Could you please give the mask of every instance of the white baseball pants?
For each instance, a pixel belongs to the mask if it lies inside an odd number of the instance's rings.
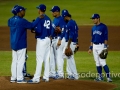
[[[23,71],[22,73],[25,61],[26,48],[18,50],[17,51],[13,50],[12,51],[12,58],[11,71],[12,77],[11,75],[11,80],[23,80],[24,79],[23,75]]]

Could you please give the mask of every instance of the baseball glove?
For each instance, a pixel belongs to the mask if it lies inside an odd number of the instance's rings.
[[[65,55],[67,56],[71,56],[73,54],[71,48],[66,48],[65,51]]]
[[[60,27],[56,27],[55,30],[55,31],[56,34],[60,34],[61,32],[61,31]]]
[[[79,45],[76,45],[74,52],[75,54],[79,49]]]
[[[108,50],[107,49],[103,49],[101,53],[99,55],[101,59],[106,59],[108,54]]]

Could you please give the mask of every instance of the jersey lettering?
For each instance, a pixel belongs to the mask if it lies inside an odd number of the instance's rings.
[[[50,20],[45,20],[44,25],[45,28],[46,26],[46,29],[50,29]]]
[[[101,35],[103,33],[100,31],[96,31],[96,29],[93,33],[93,35],[96,34]]]

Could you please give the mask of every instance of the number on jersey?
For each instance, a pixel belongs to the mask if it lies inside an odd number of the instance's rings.
[[[50,29],[50,20],[45,20],[44,25],[45,28],[46,26],[46,29]]]

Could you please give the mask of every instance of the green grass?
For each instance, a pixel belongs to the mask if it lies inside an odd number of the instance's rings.
[[[25,18],[31,21],[37,17],[38,15],[36,7],[37,6],[42,3],[46,5],[47,7],[46,15],[47,14],[52,20],[53,18],[51,14],[50,9],[51,9],[53,5],[58,5],[61,9],[68,9],[69,11],[72,15],[73,19],[75,19],[79,26],[80,25],[91,25],[92,23],[92,21],[90,19],[93,13],[99,13],[101,17],[101,22],[103,22],[108,25],[113,25],[117,26],[120,25],[120,10],[119,5],[120,7],[120,1],[118,0],[68,0],[70,1],[66,0],[0,0],[0,26],[5,26],[7,25],[7,21],[13,14],[11,12],[12,7],[17,4],[20,5],[21,5],[27,8],[26,14]]]
[[[75,55],[75,59],[78,72],[82,76],[82,74],[88,74],[90,73],[91,76],[90,77],[80,77],[80,79],[85,80],[94,80],[92,79],[96,77],[94,75],[92,76],[91,74],[95,74],[96,72],[95,62],[94,61],[92,53],[91,55],[84,51],[82,52],[77,52]],[[109,51],[108,57],[107,60],[107,64],[109,67],[111,72],[111,76],[113,80],[113,82],[112,83],[117,85],[119,87],[113,90],[120,90],[120,70],[119,65],[120,67],[120,60],[119,62],[120,58],[120,51]],[[0,76],[10,76],[11,74],[11,59],[12,59],[11,55],[11,51],[0,51]],[[35,72],[36,66],[35,51],[28,51],[28,55],[27,68],[28,72],[33,75]],[[66,73],[66,62],[65,60],[64,70]],[[104,71],[103,72],[104,74]]]

